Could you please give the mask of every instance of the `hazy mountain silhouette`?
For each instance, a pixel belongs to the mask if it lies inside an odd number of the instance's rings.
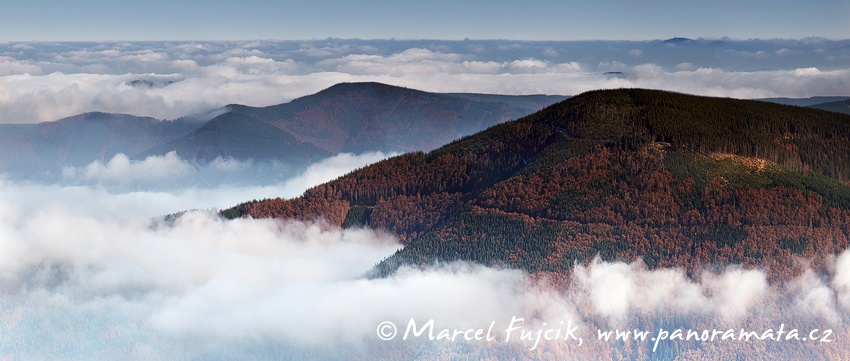
[[[79,167],[95,161],[106,162],[119,152],[136,159],[176,151],[182,158],[198,163],[207,163],[221,156],[242,160],[273,161],[302,166],[339,152],[398,151],[428,150],[450,141],[504,121],[515,119],[566,98],[561,96],[509,96],[478,94],[435,94],[377,83],[348,83],[337,85],[313,95],[303,97],[288,103],[266,107],[231,105],[202,114],[191,115],[172,121],[118,114],[88,113],[55,121],[29,125],[0,125],[0,168],[10,175],[59,174],[65,166]]]
[[[768,98],[756,99],[758,100],[776,103],[780,104],[800,106],[807,107],[812,107],[816,105],[825,103],[842,101],[850,99],[850,97],[844,96],[815,96],[817,97],[801,98]]]
[[[65,166],[83,166],[96,160],[103,162],[112,158],[117,153],[134,154],[144,151],[154,146],[174,140],[192,131],[199,124],[188,119],[175,121],[163,121],[151,118],[120,114],[93,112],[66,118],[56,121],[37,124],[0,124],[0,167],[8,174],[58,173]]]
[[[445,94],[431,93],[378,83],[343,83],[331,87],[316,94],[296,99],[289,103],[260,108],[237,105],[230,106],[230,111],[252,117],[272,124],[303,142],[308,143],[332,153],[344,152],[429,150],[465,135],[471,134],[495,124],[524,116],[566,98],[561,96],[508,96],[465,94]]]
[[[847,114],[850,114],[850,99],[846,99],[844,100],[834,101],[816,104],[814,105],[810,105],[811,108],[821,109],[824,110],[836,112]]]

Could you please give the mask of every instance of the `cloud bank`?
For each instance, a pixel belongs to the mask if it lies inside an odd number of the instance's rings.
[[[772,284],[761,271],[732,268],[691,279],[678,269],[647,270],[643,264],[595,261],[578,266],[565,281],[530,276],[521,271],[458,263],[403,268],[387,278],[370,279],[365,276],[374,265],[395,252],[401,246],[387,233],[365,229],[337,229],[321,223],[260,219],[223,220],[211,211],[190,211],[170,222],[150,217],[151,207],[136,206],[169,198],[188,201],[179,194],[108,193],[91,186],[61,187],[5,182],[0,185],[0,328],[5,341],[0,355],[28,359],[138,359],[163,360],[236,358],[277,359],[358,357],[363,359],[432,358],[460,356],[506,359],[531,357],[589,359],[613,352],[634,356],[655,346],[649,340],[633,346],[598,339],[598,330],[702,328],[744,328],[762,331],[781,322],[800,329],[831,329],[836,335],[832,344],[781,342],[784,352],[823,355],[845,346],[850,310],[850,251],[834,259],[832,274],[807,272],[793,280]],[[427,333],[400,339],[412,319],[420,329],[432,319],[434,331],[492,328],[495,341],[430,340]],[[519,339],[519,333],[553,328],[582,337],[581,347],[575,341]],[[400,331],[391,342],[377,338],[376,327],[383,322],[393,322]],[[518,317],[524,320],[511,342],[506,341],[507,331]],[[694,346],[689,342],[671,341],[658,346],[663,350]],[[328,167],[340,159],[318,163]],[[737,345],[717,343],[719,349]]]
[[[459,92],[574,95],[592,89],[626,87],[649,87],[705,95],[747,98],[772,97],[805,97],[819,95],[850,95],[849,42],[811,38],[799,40],[699,40],[688,43],[655,41],[637,42],[570,42],[346,40],[294,41],[139,43],[0,43],[0,123],[29,123],[49,121],[89,111],[113,112],[172,119],[234,103],[258,106],[277,104],[313,93],[340,82],[376,81],[435,92]]]
[[[206,164],[195,164],[183,159],[173,151],[161,156],[149,156],[142,160],[131,160],[121,152],[106,162],[95,161],[82,167],[65,166],[60,178],[55,184],[31,183],[29,191],[43,194],[66,193],[73,188],[85,193],[94,190],[127,196],[132,195],[141,200],[147,195],[182,198],[186,200],[180,204],[163,202],[172,209],[159,207],[161,213],[169,213],[176,210],[195,208],[215,208],[228,207],[247,200],[282,197],[291,198],[301,195],[306,189],[333,180],[350,172],[395,155],[395,153],[369,152],[361,154],[341,153],[319,161],[302,170],[292,168],[277,162],[243,161],[231,158],[217,158]]]
[[[171,153],[136,161],[119,154],[108,161],[64,169],[60,184],[0,180],[0,358],[92,360],[105,359],[313,359],[562,358],[595,360],[602,354],[651,359],[654,342],[604,341],[597,336],[606,330],[749,329],[760,332],[781,326],[834,331],[834,342],[719,343],[665,342],[658,352],[690,352],[693,357],[719,358],[732,348],[814,357],[846,353],[850,318],[850,250],[835,258],[829,275],[808,270],[795,279],[772,284],[761,270],[731,268],[692,279],[679,269],[647,270],[643,264],[595,261],[578,265],[566,279],[462,263],[403,268],[387,278],[369,279],[368,270],[401,247],[394,238],[379,230],[331,228],[320,221],[306,223],[264,219],[221,220],[214,211],[192,210],[170,221],[158,216],[181,210],[225,208],[250,199],[297,196],[307,189],[390,155],[381,153],[339,154],[297,173],[271,165],[220,158],[200,167]],[[417,42],[329,40],[308,42],[219,42],[197,43],[0,44],[0,112],[3,122],[37,122],[93,110],[172,118],[229,104],[269,105],[314,92],[341,81],[373,80],[432,91],[458,92],[575,94],[589,89],[641,86],[703,94],[740,97],[848,95],[847,43],[821,40],[657,42]],[[419,329],[433,320],[434,333],[492,328],[495,340],[429,339],[428,333],[400,340],[412,319]],[[535,341],[533,332],[554,329],[583,338]],[[531,336],[507,342],[507,331],[518,317]],[[276,182],[246,185],[244,174],[282,174]],[[390,342],[379,339],[381,322],[392,322],[401,332]]]
[[[184,177],[192,170],[192,166],[177,155],[176,151],[172,151],[163,156],[150,156],[141,161],[132,161],[123,153],[118,154],[105,164],[96,161],[82,168],[72,167],[64,167],[63,172],[63,177],[68,178],[80,177],[86,180],[98,182],[109,183],[132,181],[149,181],[166,180]],[[218,157],[213,163],[212,167],[228,170],[237,170],[241,167],[233,162],[228,163]]]

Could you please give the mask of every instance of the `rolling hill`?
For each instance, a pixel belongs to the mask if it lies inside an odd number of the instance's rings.
[[[587,92],[516,121],[500,124],[432,151],[408,153],[356,171],[334,181],[309,189],[301,198],[251,201],[221,212],[226,217],[322,218],[342,227],[365,226],[389,230],[406,246],[377,267],[377,274],[388,274],[401,264],[430,264],[436,261],[468,260],[487,265],[515,267],[533,272],[564,274],[576,262],[586,262],[598,255],[607,260],[641,260],[650,267],[683,267],[691,272],[733,264],[764,267],[775,277],[786,277],[799,271],[797,257],[810,259],[816,268],[850,243],[850,116],[820,110],[755,101],[701,97],[659,91],[632,89]]]
[[[297,168],[340,152],[397,151],[428,150],[499,123],[526,115],[565,98],[560,96],[510,96],[479,94],[436,94],[377,83],[343,83],[287,103],[266,107],[231,105],[204,114],[187,116],[172,121],[118,114],[88,113],[51,122],[28,125],[0,125],[0,169],[9,175],[60,174],[65,166],[79,167],[95,161],[106,162],[119,152],[136,159],[176,151],[182,158],[202,164],[222,156],[241,160],[276,161]]]
[[[846,100],[835,101],[816,104],[809,107],[819,109],[825,110],[847,114],[850,114],[850,99],[844,99]]]
[[[102,162],[111,159],[116,153],[136,154],[160,144],[175,140],[191,131],[198,126],[198,122],[190,118],[173,121],[163,121],[151,118],[120,114],[93,112],[39,124],[0,124],[0,168],[8,175],[23,175],[60,173],[63,166],[82,166],[97,160]]]
[[[566,98],[559,96],[511,96],[431,93],[378,83],[341,83],[313,95],[296,99],[289,103],[262,108],[234,105],[229,107],[231,113],[237,113],[269,123],[290,134],[300,141],[315,146],[333,154],[344,152],[430,150],[465,135],[469,135],[493,125],[524,116]]]
[[[799,98],[770,98],[758,99],[758,100],[782,104],[799,106],[825,110],[846,114],[850,114],[850,98],[843,96],[819,96],[821,97]]]
[[[848,96],[815,96],[817,97],[799,98],[769,98],[755,99],[758,100],[765,101],[775,103],[787,105],[792,105],[804,107],[811,107],[815,106],[819,104],[835,102],[841,101],[848,100]]]
[[[225,157],[245,160],[250,159],[258,161],[275,160],[295,166],[304,166],[331,155],[329,152],[307,143],[300,142],[293,136],[269,123],[241,113],[231,111],[217,116],[183,137],[140,153],[135,157],[140,158],[152,155],[162,155],[174,150],[183,158],[195,163],[203,163],[211,161],[218,157]]]

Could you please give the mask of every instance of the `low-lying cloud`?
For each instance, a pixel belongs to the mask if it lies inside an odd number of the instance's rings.
[[[329,39],[322,41],[215,42],[193,43],[119,43],[81,44],[14,43],[0,44],[0,123],[29,123],[49,121],[89,111],[113,112],[172,119],[234,103],[258,106],[277,104],[313,93],[340,82],[376,81],[428,91],[518,94],[549,94],[570,95],[601,88],[634,87],[656,88],[705,95],[749,98],[772,97],[805,97],[819,95],[850,95],[850,72],[844,60],[850,57],[846,41],[769,40],[701,40],[687,44],[656,42],[523,42],[501,41],[374,41]],[[605,73],[620,72],[617,77]]]
[[[281,197],[292,198],[300,195],[308,188],[331,181],[341,176],[370,164],[371,164],[399,154],[394,153],[386,154],[382,152],[368,152],[358,155],[347,153],[340,153],[311,165],[302,173],[294,177],[287,179],[282,185]]]
[[[149,215],[155,210],[139,205],[169,198],[189,200],[177,193],[104,192],[95,186],[62,187],[7,182],[0,184],[0,328],[5,343],[0,355],[29,359],[121,359],[318,358],[350,357],[367,359],[434,358],[462,355],[502,359],[531,357],[589,359],[615,351],[634,356],[653,349],[650,340],[633,346],[598,339],[599,330],[673,330],[680,327],[763,330],[780,326],[834,330],[834,344],[781,343],[787,350],[824,355],[835,346],[842,347],[850,313],[850,251],[836,257],[831,275],[807,271],[796,279],[770,284],[764,272],[731,267],[720,273],[705,272],[694,280],[678,269],[647,270],[644,264],[595,261],[577,266],[566,281],[530,276],[522,271],[462,263],[436,264],[424,267],[404,267],[386,278],[371,279],[366,276],[372,267],[401,247],[393,237],[379,230],[334,228],[322,223],[264,219],[223,220],[212,211],[191,211],[169,222]],[[431,319],[435,336],[444,330],[492,329],[493,341],[429,340],[427,325]],[[545,340],[519,339],[519,332],[552,329],[573,330],[583,340]],[[391,342],[379,339],[375,329],[381,322],[393,322],[399,333]],[[660,346],[666,353],[679,347],[693,347],[693,342],[671,341]],[[402,339],[412,320],[424,333]],[[520,325],[510,342],[505,341],[510,326]],[[714,347],[737,347],[741,344],[717,342]],[[320,163],[329,167],[343,158]]]
[[[299,196],[306,189],[392,155],[383,153],[341,154],[296,171],[274,164],[221,158],[199,166],[171,153],[135,161],[120,153],[108,161],[66,168],[57,184],[0,180],[0,358],[93,360],[102,359],[331,359],[544,358],[597,359],[602,355],[652,359],[654,342],[604,341],[598,335],[606,330],[747,329],[760,332],[781,327],[834,331],[831,343],[750,341],[746,343],[671,341],[660,346],[665,357],[679,351],[715,359],[732,349],[820,357],[846,352],[850,307],[850,250],[834,258],[829,275],[807,270],[795,279],[771,283],[763,271],[730,267],[718,273],[702,272],[694,280],[678,269],[649,270],[641,263],[591,261],[577,266],[566,279],[465,263],[406,266],[386,278],[367,278],[371,268],[401,247],[393,237],[380,230],[334,228],[323,223],[265,219],[223,220],[213,211],[252,199]],[[748,41],[695,49],[662,42],[438,42],[346,41],[333,40],[306,42],[228,42],[157,44],[0,44],[0,122],[37,122],[94,110],[173,118],[231,103],[262,105],[279,103],[343,81],[379,81],[432,91],[457,92],[574,94],[595,88],[652,87],[700,94],[741,97],[849,95],[850,71],[839,59],[848,55],[843,42]],[[429,332],[401,339],[412,321],[420,330],[431,322],[435,336],[444,330],[454,338],[429,339]],[[583,339],[533,341],[534,332],[554,329]],[[507,340],[507,331],[519,317],[530,338]],[[466,341],[464,330],[492,330],[493,340]],[[399,332],[391,342],[379,339],[383,322],[393,322]],[[273,182],[250,183],[243,178],[275,173]],[[160,216],[193,208],[175,219]]]
[[[159,181],[180,178],[186,176],[192,169],[192,165],[180,158],[174,150],[163,156],[150,156],[141,161],[133,162],[125,154],[119,153],[105,164],[96,161],[82,168],[72,167],[64,167],[63,172],[63,178],[75,178],[80,177],[86,180],[97,182],[110,183],[125,182],[129,180],[136,181]],[[213,165],[227,164],[217,158]],[[224,167],[224,169],[239,169],[235,167]]]
[[[316,162],[305,169],[295,169],[280,162],[243,160],[219,157],[206,164],[194,164],[182,158],[173,151],[161,156],[153,155],[140,160],[133,160],[121,152],[106,162],[95,161],[82,167],[65,166],[56,187],[62,189],[60,185],[71,186],[93,186],[114,193],[125,193],[129,191],[144,193],[156,192],[167,194],[178,192],[194,192],[209,193],[214,191],[232,200],[232,204],[218,204],[214,207],[228,206],[244,200],[282,197],[291,198],[301,195],[306,189],[335,179],[350,172],[395,155],[395,153],[369,152],[361,154],[341,153]],[[183,207],[197,208],[197,205],[188,204]],[[257,190],[265,195],[258,198]]]
[[[306,189],[329,181],[362,167],[394,155],[378,152],[359,154],[342,153],[320,161],[303,170],[295,170],[273,162],[240,161],[232,158],[219,158],[205,165],[194,165],[174,154],[149,157],[143,160],[129,160],[121,153],[105,163],[93,162],[83,167],[65,167],[62,178],[54,181],[40,181],[0,178],[0,203],[17,205],[7,211],[10,217],[20,213],[29,214],[48,209],[71,209],[98,219],[132,219],[141,217],[150,218],[189,209],[224,209],[252,199],[291,198],[301,195]],[[5,214],[0,207],[0,217]]]

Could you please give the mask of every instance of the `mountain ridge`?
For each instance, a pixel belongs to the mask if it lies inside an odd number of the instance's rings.
[[[388,274],[401,264],[427,264],[437,261],[461,260],[520,268],[530,272],[565,272],[576,262],[586,262],[598,255],[605,259],[641,260],[651,267],[682,267],[693,273],[712,265],[765,266],[777,277],[795,272],[795,257],[813,258],[815,264],[846,248],[850,237],[850,158],[845,139],[850,135],[850,117],[836,113],[755,101],[702,97],[639,88],[587,92],[515,121],[499,124],[430,152],[413,152],[380,162],[314,188],[293,200],[273,199],[240,204],[221,213],[227,217],[323,218],[332,225],[380,227],[397,236],[406,247],[378,266],[377,274]]]
[[[809,107],[818,109],[836,112],[846,114],[850,114],[850,99],[846,99],[844,100],[834,101],[816,104]]]
[[[89,112],[61,119],[56,121],[37,124],[0,124],[0,165],[8,174],[59,173],[64,166],[82,166],[95,161],[105,162],[117,153],[134,154],[160,143],[170,141],[190,132],[196,125],[180,121],[163,121],[148,117],[138,117],[133,115],[98,112]]]
[[[81,167],[96,161],[105,163],[119,152],[138,160],[154,155],[161,156],[175,150],[181,158],[202,164],[220,157],[230,157],[243,160],[290,162],[297,168],[339,152],[362,153],[368,151],[407,151],[428,149],[494,124],[530,113],[549,101],[554,102],[564,97],[529,97],[527,102],[523,96],[492,96],[493,99],[510,100],[514,105],[421,91],[377,83],[349,83],[335,86],[290,102],[267,107],[255,107],[233,104],[201,114],[190,115],[173,120],[157,120],[152,118],[99,112],[90,112],[46,123],[19,125],[0,125],[0,169],[13,176],[25,176],[35,174],[61,174],[63,166]]]
[[[517,118],[537,110],[492,101],[493,97],[477,100],[471,100],[464,96],[429,92],[374,82],[358,83],[340,83],[312,95],[296,99],[289,103],[260,108],[240,107],[237,111],[268,121],[302,141],[311,143],[332,153],[345,152],[358,153],[371,150],[396,151],[430,150],[449,141],[497,123]],[[554,102],[564,97],[548,96],[548,102],[536,100],[540,96],[503,96],[519,104],[526,104],[519,100],[534,99],[534,106]],[[422,135],[426,132],[432,135],[430,140]]]

